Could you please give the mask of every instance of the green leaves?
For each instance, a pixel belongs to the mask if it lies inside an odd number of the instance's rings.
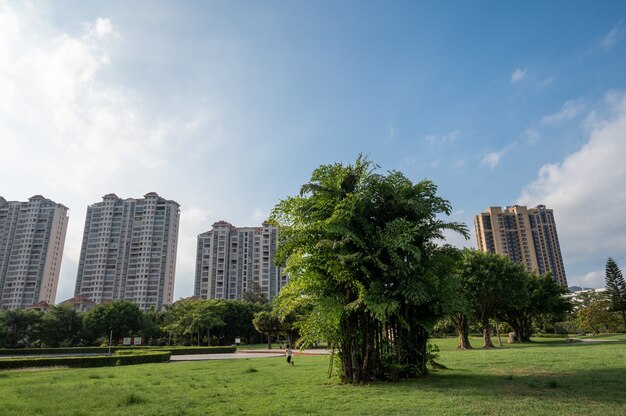
[[[286,307],[299,301],[309,303],[312,313],[300,321],[301,333],[311,341],[313,337],[361,351],[350,358],[357,361],[377,363],[377,359],[358,361],[363,349],[379,348],[369,344],[377,337],[397,331],[417,331],[405,339],[427,337],[426,330],[447,310],[445,294],[450,294],[452,266],[445,260],[449,254],[435,245],[434,241],[442,238],[445,230],[455,230],[468,237],[467,228],[462,224],[445,222],[439,217],[451,213],[451,204],[436,195],[437,188],[431,181],[424,181],[414,184],[400,172],[392,171],[385,175],[374,172],[376,165],[360,155],[353,165],[334,164],[321,166],[313,172],[310,182],[302,186],[300,195],[283,200],[274,208],[270,220],[279,227],[280,242],[277,257],[290,275],[290,282],[278,297],[278,304]],[[383,344],[413,351],[425,348],[425,343],[417,349],[404,342],[392,340]],[[394,357],[404,360],[408,358],[401,352]]]

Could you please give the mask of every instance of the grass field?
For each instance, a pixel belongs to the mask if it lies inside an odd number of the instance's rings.
[[[391,384],[377,383],[360,386],[335,385],[327,380],[328,357],[296,356],[294,367],[288,367],[282,357],[220,361],[185,362],[91,369],[48,369],[32,371],[0,371],[0,415],[224,415],[239,414],[262,415],[550,415],[626,415],[626,335],[614,337],[602,337],[618,341],[565,344],[562,339],[539,339],[535,344],[508,346],[489,351],[457,351],[453,339],[435,339],[441,350],[440,361],[450,369],[433,371],[428,377]],[[473,339],[474,345],[479,346],[479,340]]]

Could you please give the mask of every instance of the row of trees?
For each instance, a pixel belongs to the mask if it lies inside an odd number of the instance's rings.
[[[32,309],[17,309],[0,312],[0,347],[33,346],[56,347],[60,346],[99,345],[108,341],[111,336],[115,344],[124,336],[143,336],[144,342],[154,345],[231,345],[237,336],[247,342],[261,342],[260,335],[253,326],[252,321],[255,314],[268,308],[262,304],[243,301],[207,300],[180,300],[162,311],[150,310],[143,312],[135,303],[120,301],[98,305],[92,311],[80,313],[65,305],[52,306],[46,314]]]
[[[458,304],[455,312],[446,317],[454,326],[459,338],[459,347],[463,349],[472,349],[468,334],[470,325],[474,322],[479,325],[483,336],[483,348],[494,348],[491,336],[492,332],[492,322],[506,322],[514,332],[513,342],[529,342],[536,322],[554,322],[564,320],[567,312],[571,309],[571,304],[562,296],[568,291],[555,282],[550,275],[540,276],[535,273],[526,271],[522,265],[511,261],[504,256],[466,249],[457,253],[455,279],[458,285],[457,298]]]

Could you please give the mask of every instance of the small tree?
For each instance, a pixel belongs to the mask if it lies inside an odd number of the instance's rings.
[[[590,331],[595,335],[603,331],[612,332],[616,330],[619,325],[619,320],[614,312],[610,312],[611,301],[605,293],[583,293],[581,295],[578,307],[577,318],[578,325],[585,331]]]
[[[465,249],[463,259],[459,272],[464,294],[470,303],[474,316],[481,326],[483,334],[483,348],[495,348],[491,339],[491,328],[490,319],[495,318],[498,310],[502,305],[518,308],[528,303],[528,294],[523,267],[516,263],[510,262],[508,258],[504,256],[473,250]]]
[[[282,330],[282,324],[277,314],[271,311],[262,311],[255,314],[253,321],[254,326],[259,332],[267,335],[268,339],[268,349],[272,349],[272,335],[279,334]]]
[[[606,285],[606,289],[610,302],[610,311],[620,312],[625,327],[626,329],[626,283],[619,267],[615,261],[610,257],[609,257],[606,264],[606,273],[605,277]]]

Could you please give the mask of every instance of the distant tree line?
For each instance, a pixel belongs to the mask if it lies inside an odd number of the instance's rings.
[[[82,313],[76,311],[69,305],[52,305],[46,313],[30,309],[13,309],[0,312],[0,348],[27,347],[91,346],[107,344],[112,333],[113,344],[117,344],[125,336],[142,336],[146,345],[230,345],[239,337],[243,342],[254,343],[262,343],[261,336],[252,323],[255,314],[268,308],[263,302],[257,302],[225,300],[205,300],[189,299],[179,301],[166,307],[162,312],[152,309],[143,312],[136,304],[126,301],[119,301],[97,305],[92,310]]]

